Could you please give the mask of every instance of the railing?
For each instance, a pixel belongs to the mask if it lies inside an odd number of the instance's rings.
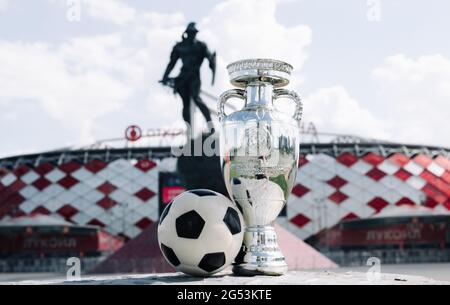
[[[322,251],[322,253],[342,267],[347,266],[366,266],[367,260],[371,257],[379,258],[383,264],[396,264],[419,263],[437,263],[450,262],[450,249],[406,249],[402,250],[396,249],[382,249],[378,250],[370,250],[328,251]]]
[[[67,258],[7,258],[3,259],[0,259],[0,273],[29,273],[42,272],[55,273],[66,274],[67,270],[69,270],[70,266],[67,266]],[[91,270],[101,262],[106,257],[90,257],[88,258],[80,258],[81,266],[81,273],[85,273],[90,270]]]

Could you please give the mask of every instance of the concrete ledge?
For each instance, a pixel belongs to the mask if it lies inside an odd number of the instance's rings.
[[[418,276],[391,274],[381,274],[380,279],[371,281],[367,278],[366,273],[358,272],[348,272],[342,273],[327,271],[290,271],[285,275],[277,277],[262,276],[248,277],[239,277],[232,275],[229,271],[225,271],[214,276],[206,278],[191,277],[180,273],[146,274],[113,275],[103,276],[87,276],[75,281],[66,281],[65,279],[43,280],[38,280],[2,283],[2,284],[23,285],[121,285],[162,285],[166,284],[173,285],[431,285],[450,284],[450,282],[440,281],[434,280],[426,277]]]

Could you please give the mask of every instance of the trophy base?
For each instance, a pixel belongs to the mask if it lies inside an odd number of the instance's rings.
[[[244,237],[244,243],[243,248],[244,254],[242,260],[233,267],[233,273],[237,275],[244,276],[264,275],[277,276],[282,275],[288,271],[288,267],[285,261],[285,259],[277,243],[277,238],[275,230],[272,226],[253,226],[245,228]]]

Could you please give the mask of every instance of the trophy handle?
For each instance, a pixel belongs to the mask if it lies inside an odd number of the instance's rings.
[[[293,117],[299,122],[301,121],[302,117],[303,109],[303,105],[302,101],[300,97],[296,92],[286,89],[275,89],[273,94],[273,98],[274,100],[280,98],[288,98],[292,99],[295,103],[296,105],[296,109]]]
[[[221,121],[226,117],[225,112],[225,104],[229,98],[237,98],[241,99],[245,101],[246,99],[246,91],[242,89],[232,89],[226,91],[222,94],[221,95],[218,102],[218,115],[219,121]]]

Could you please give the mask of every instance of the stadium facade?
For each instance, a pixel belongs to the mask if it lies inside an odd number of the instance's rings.
[[[145,147],[126,148],[104,148],[72,149],[4,158],[0,160],[0,220],[27,215],[42,214],[60,218],[77,225],[90,225],[99,226],[111,234],[131,239],[158,220],[162,201],[182,190],[178,185],[162,191],[160,175],[175,171],[177,159],[172,155],[170,147],[149,148]],[[302,143],[298,176],[283,217],[279,217],[279,223],[301,239],[306,239],[345,220],[369,218],[390,206],[419,205],[442,211],[450,211],[450,150],[445,148],[391,143],[362,142],[358,143]]]

